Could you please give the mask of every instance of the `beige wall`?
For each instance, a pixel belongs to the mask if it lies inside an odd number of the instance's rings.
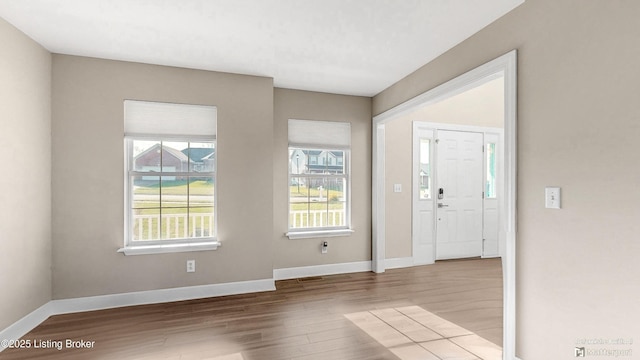
[[[273,231],[273,193],[265,190],[273,188],[273,79],[59,55],[53,55],[53,132],[52,137],[53,159],[53,298],[57,299],[239,281],[272,278],[271,235]],[[123,195],[124,191],[123,148],[123,99],[133,99],[218,106],[218,156],[217,179],[218,235],[223,244],[217,251],[134,256],[125,256],[115,251],[123,245]],[[185,269],[186,259],[195,259],[197,272],[187,274]],[[256,186],[256,175],[260,176],[260,185]]]
[[[2,50],[0,57],[0,143],[2,147],[0,159],[3,169],[0,178],[0,286],[1,290],[0,301],[0,331],[51,299],[51,146],[50,134],[51,128],[51,56],[46,50],[0,18],[0,46]]]
[[[371,260],[371,98],[339,95],[282,89],[275,89],[274,100],[274,204],[273,208],[274,220],[274,269]],[[352,204],[351,210],[354,233],[346,237],[300,239],[290,240],[284,235],[287,231],[288,223],[288,149],[288,119],[343,121],[351,123],[351,139],[352,143],[351,156]],[[320,243],[325,240],[329,242],[328,254],[320,254]]]
[[[417,109],[394,120],[385,124],[385,205],[387,210],[385,214],[385,236],[386,242],[385,253],[386,259],[408,257],[412,256],[412,159],[413,155],[412,142],[412,125],[414,121],[486,127],[502,128],[504,121],[504,78],[498,78],[462,93],[436,103]],[[403,192],[397,193],[393,191],[394,184],[401,184]]]
[[[640,338],[640,313],[638,309],[640,269],[640,221],[640,168],[638,164],[640,125],[640,71],[638,66],[640,29],[637,25],[640,2],[587,0],[567,1],[536,0],[527,2],[437,59],[421,68],[374,98],[374,114],[378,114],[464,72],[514,49],[518,49],[518,150],[517,353],[522,360],[549,359],[574,359],[573,350],[577,338]],[[544,209],[544,186],[562,186],[563,210]],[[640,350],[635,343],[634,354]]]

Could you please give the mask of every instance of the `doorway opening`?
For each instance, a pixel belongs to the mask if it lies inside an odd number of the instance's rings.
[[[373,222],[372,267],[375,272],[384,272],[387,267],[386,248],[386,218],[385,191],[387,187],[385,176],[387,164],[385,160],[385,126],[400,117],[425,106],[433,104],[462,93],[477,86],[478,82],[484,82],[496,79],[501,79],[504,89],[503,95],[504,117],[503,166],[503,198],[500,202],[500,213],[498,229],[499,236],[504,239],[501,254],[503,276],[503,358],[508,359],[515,357],[515,251],[516,229],[516,51],[514,50],[429,91],[428,91],[373,118],[373,166],[372,177],[373,187],[372,202],[373,206],[372,213]],[[394,190],[402,188],[394,185]]]

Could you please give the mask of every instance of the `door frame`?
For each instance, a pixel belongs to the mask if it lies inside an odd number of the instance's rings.
[[[481,133],[483,137],[483,147],[486,146],[486,142],[487,135],[493,135],[497,136],[499,140],[497,144],[500,150],[498,154],[496,167],[501,170],[497,185],[499,203],[498,208],[500,209],[504,206],[503,202],[505,198],[504,187],[501,178],[503,168],[504,170],[503,157],[503,152],[504,133],[503,128],[430,122],[426,121],[413,121],[412,126],[412,144],[413,148],[412,157],[412,252],[412,256],[414,265],[418,265],[433,264],[436,260],[437,234],[436,228],[437,224],[437,209],[436,207],[437,199],[433,198],[432,211],[433,211],[432,248],[429,258],[426,262],[422,260],[417,259],[416,254],[419,248],[419,244],[416,238],[416,224],[417,200],[416,195],[418,187],[417,179],[415,171],[417,167],[416,150],[415,146],[418,139],[417,131],[431,131],[433,135],[431,139],[430,150],[430,162],[432,171],[433,189],[437,188],[438,177],[437,166],[437,146],[435,146],[435,141],[438,137],[438,131],[451,131]],[[498,256],[504,256],[504,251],[505,233],[498,230]],[[482,171],[484,179],[486,176],[486,158],[483,150]],[[500,230],[506,228],[504,217],[500,216],[498,225]],[[485,256],[483,243],[481,255],[482,258],[495,257],[497,256]],[[484,236],[484,214],[485,206],[483,197],[483,238]]]
[[[504,210],[505,228],[500,230],[505,232],[505,251],[502,258],[503,276],[503,359],[515,359],[516,326],[516,238],[517,170],[516,166],[517,118],[517,49],[512,51],[463,74],[376,116],[372,120],[372,260],[372,271],[379,273],[385,270],[385,124],[416,109],[464,92],[476,86],[481,81],[488,81],[502,77],[504,81],[504,171]]]

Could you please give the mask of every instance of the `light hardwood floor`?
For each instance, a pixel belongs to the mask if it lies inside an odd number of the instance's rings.
[[[53,316],[22,338],[33,342],[77,340],[95,341],[92,349],[67,349],[65,342],[62,349],[8,349],[0,353],[0,359],[190,359],[230,360],[309,359],[443,359],[447,356],[442,347],[448,340],[466,349],[480,349],[477,338],[484,338],[500,346],[502,342],[502,271],[499,259],[441,261],[434,265],[388,270],[383,274],[359,273],[277,281],[277,291],[152,305],[148,305]],[[428,317],[445,319],[476,335],[423,342],[427,330],[421,328],[419,333],[412,332],[421,320]],[[397,330],[406,335],[405,342],[395,345],[386,343],[387,336],[369,332],[368,328],[384,331]],[[428,349],[430,354],[445,354],[427,358],[423,349]],[[482,358],[478,351],[468,359]]]

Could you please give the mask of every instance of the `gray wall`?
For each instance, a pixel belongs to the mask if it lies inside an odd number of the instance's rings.
[[[518,147],[517,354],[523,360],[546,359],[574,359],[573,349],[578,338],[640,338],[639,284],[640,222],[640,168],[638,164],[640,125],[640,71],[638,67],[640,28],[637,24],[640,2],[587,0],[573,1],[530,0],[448,52],[392,86],[374,98],[374,114],[378,114],[513,49],[518,49]],[[544,186],[562,186],[563,210],[544,209]]]
[[[282,89],[275,89],[274,100],[274,196],[274,269],[371,260],[371,98]],[[354,232],[351,236],[323,239],[315,238],[290,240],[285,235],[288,225],[288,119],[340,121],[350,122],[352,147],[351,152],[352,210],[351,215]],[[327,240],[329,244],[328,254],[321,254],[320,245],[322,240]]]
[[[0,18],[0,46],[2,50],[0,57],[0,143],[2,147],[0,159],[3,169],[0,179],[0,285],[2,293],[0,297],[0,330],[5,328],[51,299],[51,138],[51,56],[46,50]]]
[[[239,281],[272,278],[271,236],[273,229],[272,205],[273,169],[273,79],[59,55],[53,55],[53,171],[53,298],[58,299]],[[223,245],[216,251],[134,256],[125,256],[115,251],[123,246],[124,192],[123,147],[123,99],[132,99],[218,106],[218,156],[217,179],[218,235]],[[196,259],[197,272],[187,274],[184,267],[187,259]],[[261,183],[256,184],[256,175]]]

